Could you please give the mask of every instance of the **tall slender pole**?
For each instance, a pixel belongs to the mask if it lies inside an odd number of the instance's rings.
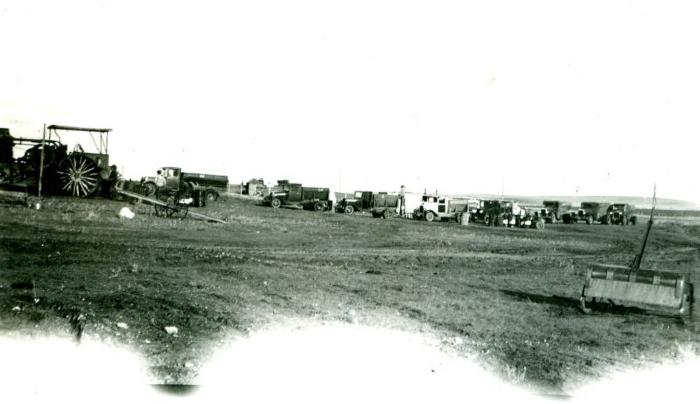
[[[648,240],[650,231],[653,224],[653,220],[656,202],[656,184],[654,184],[654,190],[652,203],[652,207],[648,223],[639,254],[635,257],[632,263],[631,268],[632,270],[636,270],[640,269],[641,262],[643,257]]]
[[[43,127],[42,140],[41,144],[40,161],[39,175],[38,190],[38,195],[37,193],[38,198],[41,198],[42,185],[43,181],[43,174],[44,162],[45,148],[46,126],[44,123]]]

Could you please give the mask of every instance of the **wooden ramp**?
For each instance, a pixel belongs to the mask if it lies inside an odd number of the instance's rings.
[[[165,207],[169,207],[169,205],[162,201],[124,190],[116,189],[116,192],[122,195],[142,201],[150,203],[150,204]],[[188,215],[210,221],[224,224],[227,223],[226,221],[208,216],[195,212],[189,211]]]

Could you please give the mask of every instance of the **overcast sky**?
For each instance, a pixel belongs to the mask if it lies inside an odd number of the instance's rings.
[[[700,62],[698,48],[700,14],[696,2],[646,1],[366,1],[130,2],[10,0],[0,4],[0,127],[9,127],[13,136],[40,136],[43,123],[112,128],[110,158],[128,178],[151,174],[161,165],[179,165],[186,170],[228,175],[233,183],[261,176],[268,182],[284,179],[346,191],[361,189],[396,191],[404,183],[410,190],[473,193],[601,195],[650,195],[655,181],[661,197],[700,201],[697,159],[700,129]]]

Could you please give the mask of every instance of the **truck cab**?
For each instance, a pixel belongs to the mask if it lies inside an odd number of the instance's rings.
[[[172,189],[177,190],[180,186],[180,182],[181,168],[177,167],[162,167],[158,170],[162,171],[160,175],[164,177],[166,182],[165,187],[167,189]],[[146,195],[150,196],[155,194],[157,190],[157,176],[146,176],[141,178],[141,183],[144,184]]]
[[[571,210],[571,204],[565,202],[548,200],[550,201],[543,201],[543,207],[540,212],[539,216],[544,219],[545,223],[556,223],[562,219],[564,213]]]
[[[344,198],[338,203],[336,207],[336,211],[343,212],[347,214],[351,214],[355,212],[359,212],[370,209],[373,204],[373,193],[370,191],[355,191],[353,197],[349,198]]]
[[[162,175],[166,180],[166,187],[169,188],[178,189],[180,185],[180,181],[181,169],[176,167],[161,167]]]
[[[606,213],[607,217],[606,223],[613,224],[627,225],[629,223],[635,225],[637,221],[637,217],[634,211],[634,206],[629,204],[623,203],[612,203],[608,208]]]
[[[428,221],[432,221],[436,219],[443,220],[448,220],[453,219],[460,220],[460,215],[466,211],[468,215],[468,201],[464,200],[452,199],[446,196],[430,195],[422,195],[421,205],[413,212],[414,219],[422,219]]]
[[[608,218],[607,211],[610,204],[601,202],[581,202],[579,210],[572,210],[563,214],[562,219],[565,224],[573,224],[582,221],[588,224],[592,224],[596,222],[600,222],[606,225]]]

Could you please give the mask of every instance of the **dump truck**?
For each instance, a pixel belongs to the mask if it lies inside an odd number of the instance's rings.
[[[468,207],[468,201],[464,199],[454,199],[447,196],[427,195],[423,195],[421,205],[413,211],[413,218],[418,220],[433,221],[436,219],[441,220],[455,220],[460,222],[462,213],[469,214]]]
[[[547,223],[553,224],[561,221],[564,213],[572,210],[571,204],[566,202],[549,200],[544,200],[542,206],[543,206],[540,211],[540,217]]]
[[[298,183],[291,183],[287,180],[278,180],[278,184],[272,187],[269,194],[263,198],[263,205],[277,208],[284,206],[300,207],[304,209],[318,211],[323,211],[332,209],[332,202],[330,199],[330,192],[329,188],[315,187],[305,187]]]
[[[614,203],[608,207],[607,212],[607,217],[606,224],[613,224],[626,225],[629,223],[635,225],[637,221],[637,217],[635,213],[634,206],[629,204],[623,203]]]
[[[607,224],[608,217],[607,212],[610,203],[594,202],[581,202],[579,210],[570,210],[562,215],[562,221],[566,224],[571,224],[580,222],[584,222],[588,224],[592,224],[596,222],[599,222],[603,224]]]
[[[356,212],[368,211],[376,218],[389,218],[397,213],[401,202],[401,196],[397,194],[391,194],[386,192],[356,191],[351,198],[343,198],[336,206],[336,211],[341,213],[352,214]]]
[[[215,201],[219,198],[220,194],[226,192],[229,180],[227,176],[223,175],[205,174],[188,172],[184,172],[178,167],[160,167],[161,174],[165,179],[164,190],[177,190],[188,187],[192,189],[192,191],[203,192],[204,196],[207,201]],[[142,177],[141,181],[146,191],[146,196],[154,195],[158,189],[156,176],[150,176],[146,177]]]

